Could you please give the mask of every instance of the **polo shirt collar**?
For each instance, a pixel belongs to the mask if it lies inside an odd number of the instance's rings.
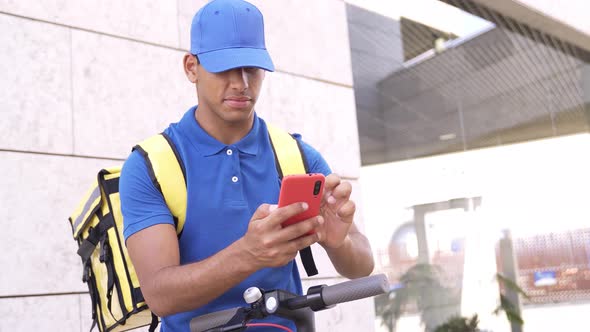
[[[209,135],[198,123],[195,117],[197,106],[193,106],[184,115],[180,122],[180,126],[190,139],[189,140],[200,153],[204,156],[212,156],[226,149],[228,146]],[[260,129],[260,120],[255,113],[254,116],[253,127],[247,135],[233,145],[239,151],[250,155],[254,155],[258,154]]]

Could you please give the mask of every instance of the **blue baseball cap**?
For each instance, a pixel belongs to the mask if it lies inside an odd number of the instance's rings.
[[[274,72],[274,66],[265,45],[263,16],[256,6],[242,0],[213,0],[200,9],[194,16],[191,27],[191,45],[190,52],[197,56],[203,67],[209,72],[216,73],[240,67],[255,67]]]

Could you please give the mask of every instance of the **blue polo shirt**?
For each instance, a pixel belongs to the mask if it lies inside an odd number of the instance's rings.
[[[206,133],[195,119],[196,106],[188,110],[180,121],[169,126],[165,131],[173,141],[186,168],[188,202],[185,227],[179,241],[181,264],[187,264],[208,258],[236,241],[246,233],[249,221],[256,209],[263,203],[274,204],[278,202],[280,184],[274,158],[265,122],[255,115],[252,129],[243,139],[232,145],[225,145]],[[173,224],[173,219],[160,192],[156,189],[149,177],[145,161],[138,152],[133,152],[124,164],[120,180],[120,196],[124,221],[124,239],[139,231],[156,224]],[[247,288],[255,286],[265,289],[284,289],[294,293],[302,294],[301,281],[296,263],[293,261],[283,267],[260,270],[207,305],[195,310],[162,318],[161,331],[188,331],[191,318],[211,312],[245,305],[242,295]],[[320,154],[308,144],[300,142],[311,173],[331,174],[329,166]],[[289,321],[274,317],[264,321],[286,325],[294,330],[294,325]],[[254,331],[264,331],[264,328],[252,329]],[[295,135],[300,140],[300,135]]]

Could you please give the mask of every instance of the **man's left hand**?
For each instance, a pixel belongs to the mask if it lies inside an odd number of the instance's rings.
[[[335,174],[331,174],[326,177],[323,196],[320,213],[324,220],[323,224],[318,228],[320,244],[326,248],[336,249],[343,245],[347,237],[350,228],[353,223],[354,216],[356,208],[354,201],[350,200],[350,196],[352,191],[352,187],[350,183],[346,181],[341,181],[341,178]]]

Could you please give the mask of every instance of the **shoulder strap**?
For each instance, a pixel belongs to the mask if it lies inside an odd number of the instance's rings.
[[[275,157],[278,172],[280,178],[287,175],[300,174],[304,174],[308,173],[308,169],[305,157],[297,140],[289,133],[279,128],[267,123],[267,126],[271,143]]]
[[[151,178],[155,186],[162,194],[174,218],[177,234],[180,236],[184,226],[187,206],[186,173],[181,159],[171,139],[164,133],[152,136],[134,147],[133,150],[137,150],[145,158]]]
[[[277,170],[280,178],[284,176],[296,174],[305,174],[309,172],[308,166],[304,154],[298,141],[289,133],[279,128],[267,123],[268,132],[275,157]],[[310,246],[300,250],[300,256],[305,269],[308,276],[318,275],[318,271],[316,267]]]

